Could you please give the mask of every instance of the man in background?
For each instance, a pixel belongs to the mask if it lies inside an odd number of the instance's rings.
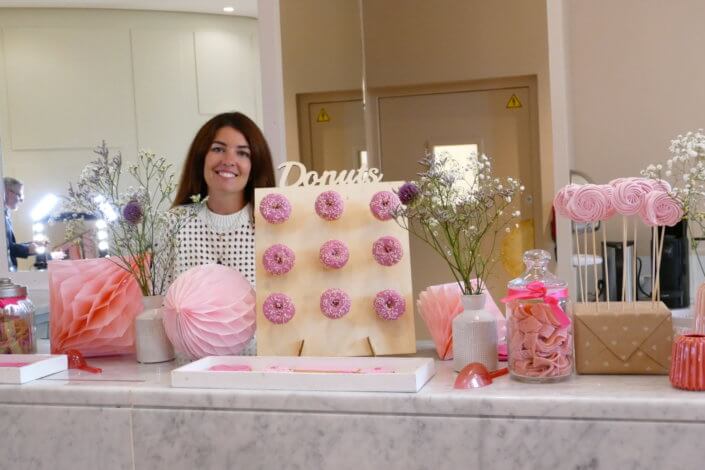
[[[23,183],[15,178],[9,177],[4,177],[4,205],[7,247],[8,251],[8,263],[10,271],[17,271],[17,258],[26,258],[29,256],[36,255],[37,244],[32,242],[28,243],[17,243],[14,233],[11,219],[10,212],[18,209],[20,203],[24,200]]]

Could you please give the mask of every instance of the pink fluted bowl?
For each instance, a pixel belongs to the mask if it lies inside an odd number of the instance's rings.
[[[677,337],[673,344],[672,353],[672,361],[669,376],[672,385],[677,388],[694,391],[705,391],[705,335],[697,334],[688,334]]]
[[[177,352],[191,359],[196,359],[212,355],[237,355],[243,351],[255,333],[255,293],[250,284],[241,273],[234,269],[215,264],[210,264],[193,268],[181,274],[170,287],[164,301],[163,318],[166,334]]]
[[[48,266],[50,291],[50,336],[51,352],[55,354],[65,353],[71,349],[79,350],[85,357],[135,353],[134,319],[143,309],[141,291],[133,276],[105,257],[96,259],[51,261]]]

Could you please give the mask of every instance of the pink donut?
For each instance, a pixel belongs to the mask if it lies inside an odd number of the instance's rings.
[[[376,261],[383,266],[392,266],[399,262],[403,255],[403,251],[402,246],[398,239],[392,236],[382,236],[373,243],[372,253]]]
[[[268,296],[263,303],[263,313],[266,318],[273,323],[278,324],[284,324],[291,320],[295,314],[295,307],[290,297],[282,293],[273,293]]]
[[[271,193],[267,195],[260,201],[259,210],[264,219],[268,222],[274,224],[279,224],[285,222],[290,217],[291,211],[291,205],[288,200],[284,195],[276,193]]]
[[[343,290],[332,288],[334,289],[328,289],[324,291],[320,298],[320,308],[322,313],[327,317],[331,319],[338,319],[349,313],[351,306],[351,299]]]
[[[275,275],[282,275],[288,273],[293,268],[295,261],[295,254],[290,248],[282,244],[275,244],[265,250],[263,257],[263,262],[265,270],[269,273]]]
[[[396,291],[391,289],[387,289],[379,292],[375,295],[374,306],[376,313],[381,319],[388,320],[395,320],[405,313],[406,303],[404,298]]]
[[[319,260],[327,267],[337,269],[342,268],[347,262],[349,258],[349,251],[347,246],[343,241],[337,240],[329,240],[322,245],[319,251]]]
[[[640,214],[643,221],[646,225],[655,226],[673,226],[679,222],[683,217],[684,213],[680,203],[675,198],[664,191],[654,190],[646,195],[643,208]]]
[[[339,219],[343,213],[344,207],[344,203],[343,199],[339,193],[335,191],[325,191],[316,198],[315,205],[315,210],[318,215],[325,220],[332,221]]]
[[[369,206],[372,213],[375,218],[381,221],[386,221],[392,219],[396,210],[401,203],[399,197],[391,191],[380,191],[375,193],[371,199]]]

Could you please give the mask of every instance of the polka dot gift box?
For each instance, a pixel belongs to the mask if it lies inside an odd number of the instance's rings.
[[[577,372],[581,374],[654,374],[667,375],[671,364],[672,333],[671,311],[661,302],[643,302],[622,304],[618,302],[612,302],[609,309],[604,304],[598,309],[595,303],[574,303],[575,362]]]
[[[256,189],[255,196],[255,241],[257,316],[257,355],[357,356],[407,354],[415,352],[415,334],[408,233],[395,222],[393,214],[399,202],[394,191],[404,183],[375,181],[344,184],[307,185]]]

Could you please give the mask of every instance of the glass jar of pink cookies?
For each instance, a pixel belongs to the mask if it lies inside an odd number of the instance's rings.
[[[551,255],[543,250],[530,250],[525,253],[523,259],[527,270],[519,277],[508,283],[508,295],[503,301],[506,305],[508,349],[508,365],[511,376],[518,380],[530,382],[551,382],[563,380],[572,375],[574,366],[573,330],[569,307],[567,285],[548,270]]]

